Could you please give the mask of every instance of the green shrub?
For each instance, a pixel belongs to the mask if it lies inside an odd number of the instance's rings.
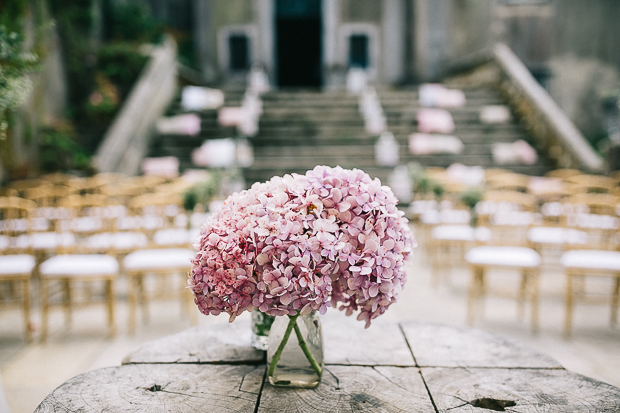
[[[41,131],[41,135],[39,151],[41,172],[51,172],[77,170],[90,170],[90,158],[82,146],[77,142],[74,128],[67,124],[63,124],[53,128],[48,128]]]
[[[126,98],[131,89],[141,72],[148,59],[148,57],[141,53],[136,44],[125,42],[120,42],[102,45],[97,56],[99,72],[113,83],[119,90],[122,99]]]

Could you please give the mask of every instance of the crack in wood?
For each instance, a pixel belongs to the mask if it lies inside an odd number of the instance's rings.
[[[255,395],[257,395],[257,393],[244,390],[242,388],[247,375],[253,373],[255,370],[256,372],[257,367],[256,366],[253,370],[243,375],[243,376],[241,379],[238,389],[239,392]]]
[[[424,376],[420,367],[417,361],[414,353],[409,342],[402,326],[399,322],[398,326],[405,340],[405,342],[411,354],[414,361],[415,365],[418,369],[418,372],[421,378],[426,390],[435,412],[439,411],[436,404],[429,387]]]
[[[258,395],[256,401],[254,412],[254,413],[258,413],[258,411],[260,404],[262,394],[265,384],[267,380],[267,370],[265,367],[264,371],[263,378]]]
[[[388,381],[397,387],[403,390],[408,391],[408,389],[399,384],[400,383],[395,382],[389,377],[384,374],[380,371],[375,368],[378,367],[384,367],[382,366],[373,366],[372,369],[377,372],[377,373],[383,377]]]
[[[335,380],[336,381],[336,385],[335,390],[341,390],[340,386],[340,382],[338,378],[332,371],[325,367],[325,369],[324,370],[328,372]]]

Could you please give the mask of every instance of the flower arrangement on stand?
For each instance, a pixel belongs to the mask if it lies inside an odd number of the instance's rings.
[[[276,324],[283,315],[288,319],[279,343],[270,343],[268,378],[274,385],[309,386],[299,375],[291,374],[288,380],[284,374],[278,376],[278,371],[286,372],[286,366],[280,364],[293,330],[297,337],[298,345],[315,377],[310,386],[318,385],[322,369],[322,346],[310,331],[314,322],[299,322],[300,318],[317,312],[323,315],[328,307],[337,307],[348,315],[358,312],[357,319],[370,326],[371,320],[383,314],[396,300],[406,281],[404,265],[415,244],[403,212],[397,209],[397,199],[390,189],[360,170],[318,166],[304,175],[295,174],[272,178],[269,182],[254,184],[250,189],[231,195],[222,206],[202,227],[189,281],[198,308],[204,315],[229,313],[231,323],[243,311],[257,311],[276,317]]]

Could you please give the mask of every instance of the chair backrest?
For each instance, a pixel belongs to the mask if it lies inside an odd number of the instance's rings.
[[[487,216],[494,213],[504,211],[525,211],[536,212],[538,209],[538,202],[535,196],[516,191],[504,190],[493,190],[485,192],[482,202],[477,203],[476,210],[480,217]]]
[[[529,176],[512,172],[505,173],[501,173],[493,175],[486,179],[486,184],[489,189],[494,190],[507,190],[520,192],[524,193],[527,192],[530,180]]]
[[[22,180],[13,181],[8,183],[7,187],[16,191],[18,197],[23,197],[26,191],[35,188],[51,187],[53,185],[47,181],[42,180],[38,179],[26,179]]]
[[[564,179],[570,178],[570,177],[583,174],[583,172],[579,170],[575,169],[565,168],[561,168],[563,169],[559,169],[548,171],[545,175],[545,176],[550,177],[552,177]]]
[[[51,173],[45,174],[40,176],[39,179],[43,180],[55,185],[61,185],[65,184],[68,180],[77,178],[77,176],[70,174],[60,172]]]
[[[585,193],[574,195],[567,199],[568,204],[566,208],[567,212],[565,216],[565,225],[569,227],[576,228],[585,231],[588,235],[588,247],[599,249],[615,249],[620,243],[619,235],[620,233],[620,218],[618,215],[618,209],[620,205],[620,197],[609,194]]]
[[[31,252],[29,235],[31,231],[31,221],[32,213],[37,206],[34,202],[26,199],[15,197],[0,197],[0,254],[6,254],[27,253]]]
[[[569,212],[575,213],[582,212],[594,214],[615,215],[617,214],[617,209],[620,204],[620,197],[611,194],[597,193],[579,193],[571,196],[565,199],[565,202],[573,206],[572,211]]]
[[[600,175],[582,174],[569,177],[564,180],[573,184],[574,184],[574,189],[576,193],[611,193],[615,185],[615,181],[609,177]]]
[[[124,181],[120,182],[114,183],[109,183],[104,185],[99,188],[101,194],[115,199],[124,204],[128,204],[132,198],[136,197],[145,193],[148,192],[146,188],[135,183],[131,181]]]

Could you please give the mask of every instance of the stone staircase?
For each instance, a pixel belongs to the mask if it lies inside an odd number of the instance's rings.
[[[359,112],[359,97],[342,91],[319,92],[303,90],[271,91],[263,96],[263,113],[260,119],[259,133],[250,140],[254,149],[255,163],[244,171],[248,186],[257,181],[265,181],[275,175],[296,172],[301,174],[319,164],[361,169],[385,182],[392,168],[379,166],[374,161],[374,146],[378,137],[365,132],[363,120]],[[498,92],[491,88],[477,87],[462,89],[466,96],[466,106],[459,108],[449,108],[455,123],[454,135],[463,140],[464,148],[462,154],[415,156],[410,154],[408,148],[408,136],[417,131],[416,112],[421,108],[418,102],[417,88],[392,89],[378,90],[377,93],[387,119],[387,129],[394,134],[399,145],[400,163],[417,162],[423,166],[435,166],[446,167],[456,162],[471,166],[495,167],[491,153],[492,144],[498,142],[512,142],[522,139],[536,145],[517,121],[504,124],[485,124],[479,121],[479,113],[482,106],[505,104]],[[179,158],[182,171],[191,167],[191,151],[200,146],[205,139],[233,137],[237,134],[234,128],[220,126],[217,121],[217,110],[202,111],[202,132],[196,136],[157,136],[152,140],[149,156],[175,156]],[[531,175],[540,175],[554,167],[544,153],[540,153],[536,165],[503,165],[500,167]],[[239,106],[243,95],[243,90],[226,90],[226,106]],[[181,109],[177,102],[169,109],[169,114],[179,113]]]
[[[341,92],[280,91],[269,93],[263,96],[263,114],[260,120],[258,135],[252,138],[255,160],[254,164],[245,171],[247,182],[263,181],[273,176],[293,172],[302,173],[318,164],[333,166],[339,165],[345,168],[360,168],[374,175],[379,172],[374,163],[373,143],[376,138],[364,132],[364,125],[358,111],[358,97]]]
[[[505,105],[506,103],[495,89],[488,87],[460,88],[466,94],[466,103],[464,107],[448,109],[454,119],[455,129],[452,134],[460,138],[464,145],[463,152],[457,155],[446,154],[422,156],[415,156],[410,154],[408,148],[408,136],[416,131],[417,125],[415,114],[421,107],[418,102],[418,95],[416,90],[387,90],[377,92],[387,118],[388,130],[393,133],[400,145],[400,155],[401,163],[415,161],[424,166],[433,166],[446,167],[457,162],[468,166],[479,165],[485,168],[499,167],[530,175],[541,175],[553,168],[551,161],[545,154],[538,151],[538,162],[533,165],[495,165],[492,156],[492,144],[497,143],[509,143],[521,139],[526,141],[536,148],[536,144],[519,122],[514,119],[509,123],[488,124],[482,123],[479,118],[480,111],[484,106],[493,105]]]
[[[344,92],[332,92],[284,91],[265,94],[259,134],[252,139],[255,153],[255,164],[245,172],[248,182],[263,181],[274,175],[295,172],[302,173],[318,164],[339,165],[345,168],[359,168],[385,181],[393,168],[377,166],[374,159],[374,146],[378,136],[366,133],[358,109],[358,97]],[[413,156],[408,149],[408,136],[417,130],[416,113],[420,108],[416,88],[396,90],[378,90],[378,96],[387,119],[388,130],[393,133],[399,145],[400,163],[417,162],[424,166],[438,166],[445,167],[457,162],[470,166],[480,165],[486,168],[495,167],[491,153],[492,144],[498,142],[513,142],[521,138],[534,146],[530,138],[517,121],[504,124],[482,124],[479,119],[479,113],[482,106],[505,104],[498,92],[490,88],[475,88],[465,89],[467,104],[463,107],[449,109],[454,119],[455,127],[454,134],[464,142],[464,151],[457,155],[442,155]],[[532,175],[540,175],[552,168],[551,162],[541,153],[536,165],[503,165],[504,168]]]
[[[152,139],[149,146],[148,157],[176,156],[180,161],[180,171],[182,172],[187,169],[197,168],[192,164],[191,157],[192,151],[201,146],[204,141],[210,139],[219,139],[233,137],[237,135],[236,127],[224,127],[219,124],[218,119],[218,109],[211,109],[195,112],[201,116],[201,130],[199,134],[194,136],[170,134],[156,134]],[[225,91],[225,106],[240,106],[243,97],[244,89],[229,89]],[[171,116],[187,112],[181,107],[179,96],[168,109],[165,116]]]

